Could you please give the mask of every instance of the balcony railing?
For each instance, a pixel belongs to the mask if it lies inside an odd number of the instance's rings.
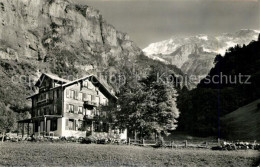
[[[97,105],[97,103],[96,102],[88,101],[84,101],[84,106],[85,108],[90,107],[96,107]]]
[[[53,100],[49,99],[45,99],[37,102],[37,107],[38,107],[52,103]]]

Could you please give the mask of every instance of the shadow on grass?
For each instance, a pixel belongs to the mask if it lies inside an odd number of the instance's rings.
[[[254,167],[259,167],[260,165],[260,157],[256,158],[256,159],[252,165]]]

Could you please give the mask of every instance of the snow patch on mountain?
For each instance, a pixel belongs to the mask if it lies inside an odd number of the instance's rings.
[[[233,33],[225,33],[217,36],[201,34],[196,36],[186,37],[176,36],[170,39],[159,42],[153,43],[146,47],[143,51],[145,55],[155,60],[158,60],[168,64],[176,65],[178,67],[185,73],[189,74],[202,75],[206,75],[213,66],[214,59],[217,54],[224,56],[227,50],[231,47],[233,47],[238,44],[238,45],[249,44],[253,40],[257,40],[260,32],[259,30],[243,29]]]
[[[207,41],[208,40],[208,36],[204,35],[200,36],[198,36],[199,39]]]
[[[166,40],[158,43],[154,43],[150,44],[147,48],[143,49],[143,51],[146,55],[161,54],[169,54],[175,51],[180,45],[176,44],[175,44],[173,39],[169,39],[171,40]]]

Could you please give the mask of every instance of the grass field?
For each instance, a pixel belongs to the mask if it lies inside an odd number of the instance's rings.
[[[228,133],[227,137],[232,140],[232,139],[249,140],[255,140],[260,141],[260,108],[257,107],[258,104],[260,104],[260,99],[259,99],[255,101],[238,109],[223,117],[222,120],[225,125],[226,130],[227,128]]]
[[[0,166],[75,166],[148,166],[222,166],[220,167],[228,166],[240,166],[244,167],[249,166],[253,166],[259,163],[260,152],[252,150],[242,151],[215,151],[204,149],[159,149],[139,147],[132,146],[104,145],[68,143],[64,144],[60,143],[16,143],[7,142],[3,143],[0,143]]]

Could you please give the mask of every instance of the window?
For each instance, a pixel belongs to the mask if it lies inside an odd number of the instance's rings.
[[[82,101],[83,97],[83,93],[80,92],[78,96],[78,100]]]
[[[91,101],[91,95],[88,94],[87,97],[87,101]]]
[[[88,87],[88,82],[86,81],[83,82],[83,87]]]
[[[69,98],[70,96],[70,90],[66,90],[66,97]]]
[[[69,119],[68,122],[68,129],[70,130],[74,130],[74,120],[73,119]]]
[[[78,93],[79,95],[78,91],[75,91],[75,94],[74,99],[78,100]]]
[[[83,108],[84,107],[80,106],[78,108],[78,113],[81,114],[83,113]]]
[[[75,92],[76,91],[72,90],[70,92],[70,98],[74,99],[75,97]]]
[[[87,97],[86,93],[83,93],[83,101],[87,101]]]
[[[99,104],[100,103],[100,99],[97,95],[96,99],[96,103]]]
[[[74,113],[74,105],[69,105],[69,112]]]
[[[81,125],[83,125],[83,121],[82,120],[78,120],[78,124],[77,127],[78,125],[78,130],[83,130],[83,126]]]

